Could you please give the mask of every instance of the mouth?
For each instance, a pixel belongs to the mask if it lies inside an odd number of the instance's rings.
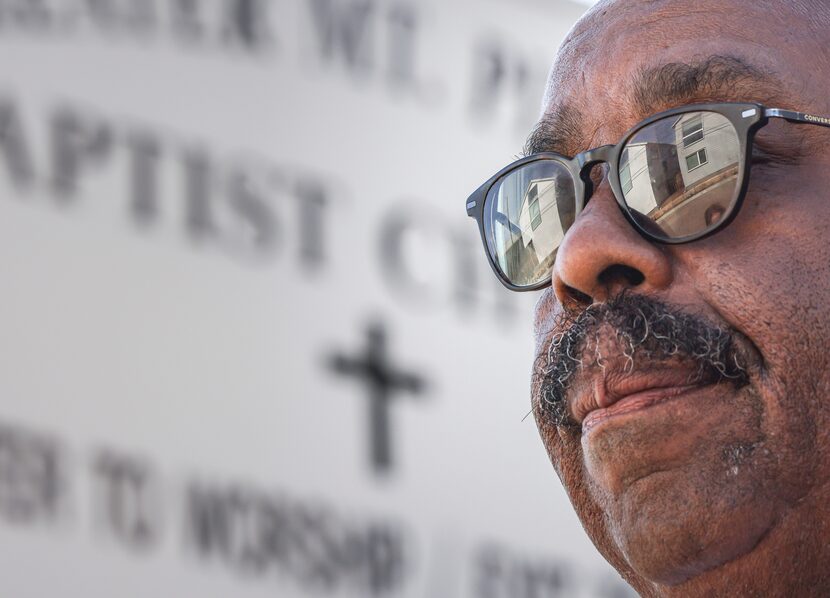
[[[763,359],[754,344],[737,329],[714,323],[701,316],[674,308],[655,299],[639,295],[621,293],[611,301],[593,305],[576,315],[563,312],[544,335],[543,342],[537,345],[538,368],[534,368],[534,398],[546,422],[574,432],[583,427],[595,427],[599,422],[637,410],[650,408],[719,382],[738,389],[750,383],[750,372],[759,375],[763,372]]]
[[[585,434],[604,422],[616,417],[639,411],[645,410],[655,405],[690,394],[694,391],[708,387],[710,385],[688,384],[688,385],[651,388],[625,396],[609,407],[595,409],[589,412],[582,422],[582,433]]]
[[[646,410],[658,404],[690,395],[717,382],[717,380],[695,379],[696,372],[681,368],[668,368],[627,374],[613,369],[606,375],[594,379],[589,388],[577,395],[572,405],[574,419],[581,424],[583,434],[614,418],[640,411]]]

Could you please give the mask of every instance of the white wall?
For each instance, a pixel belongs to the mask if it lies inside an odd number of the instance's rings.
[[[545,74],[557,44],[584,7],[561,1],[535,5],[488,1],[287,0],[283,2],[195,1],[196,13],[176,14],[173,0],[113,4],[115,12],[90,12],[85,2],[0,3],[0,240],[0,331],[0,596],[27,597],[78,596],[322,596],[491,597],[616,595],[620,581],[589,544],[546,458],[528,411],[532,297],[510,295],[499,287],[483,259],[477,232],[462,210],[467,193],[515,156],[535,116]],[[390,362],[423,380],[422,392],[397,394],[392,410],[392,467],[379,473],[368,458],[367,387],[335,371],[336,355],[357,356],[372,324],[385,327]]]

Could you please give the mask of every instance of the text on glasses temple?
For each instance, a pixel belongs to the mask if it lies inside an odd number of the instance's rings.
[[[783,118],[790,122],[797,123],[804,123],[815,124],[827,127],[830,127],[830,118],[818,116],[800,112],[775,108],[766,108],[764,111],[764,116],[771,117]]]

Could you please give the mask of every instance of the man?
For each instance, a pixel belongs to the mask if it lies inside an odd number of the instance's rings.
[[[537,359],[533,379],[534,412],[544,444],[584,526],[599,551],[644,596],[830,596],[830,154],[830,5],[821,1],[723,0],[602,1],[577,24],[561,47],[550,76],[541,120],[528,141],[528,157],[491,179],[467,201],[467,212],[478,220],[490,263],[505,285],[514,290],[545,289],[536,308]]]

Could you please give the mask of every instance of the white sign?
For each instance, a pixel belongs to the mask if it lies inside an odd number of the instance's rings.
[[[545,455],[529,411],[532,297],[510,294],[499,286],[483,258],[477,231],[462,209],[468,193],[516,155],[538,112],[545,75],[558,44],[585,7],[562,0],[548,3],[387,0],[261,0],[45,1],[0,1],[0,225],[2,298],[0,374],[0,595],[19,597],[76,596],[365,596],[496,598],[627,595],[627,588],[591,547]]]

